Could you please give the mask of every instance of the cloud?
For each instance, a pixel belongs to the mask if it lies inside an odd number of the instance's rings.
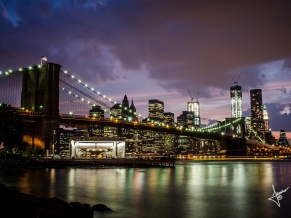
[[[281,87],[283,88],[275,89],[281,91],[282,93],[287,94],[287,89],[285,87]]]
[[[143,99],[155,98],[160,92],[165,90],[169,95],[169,102],[173,102],[171,110],[180,111],[185,110],[177,107],[186,104],[180,102],[188,100],[188,88],[194,96],[199,92],[199,100],[208,106],[208,110],[218,109],[222,105],[212,105],[208,102],[225,104],[225,98],[229,98],[229,89],[233,82],[230,74],[237,80],[242,87],[245,95],[252,88],[263,88],[275,78],[270,77],[270,68],[266,67],[266,63],[281,71],[275,79],[278,84],[272,91],[279,87],[285,87],[287,94],[290,87],[279,83],[288,80],[290,72],[291,48],[291,24],[290,1],[277,1],[273,2],[257,1],[250,3],[243,1],[229,1],[223,0],[218,3],[208,1],[186,0],[177,1],[167,0],[152,1],[144,0],[138,0],[116,1],[112,0],[52,1],[42,1],[24,0],[0,1],[0,24],[1,28],[0,55],[0,70],[14,69],[40,63],[40,56],[46,56],[50,62],[58,63],[71,74],[76,75],[82,80],[102,88],[109,90],[109,95],[119,95],[120,91],[134,82],[134,88],[148,83],[142,93],[135,93],[136,98],[143,95]],[[16,27],[9,19],[5,18],[5,12],[6,16],[18,18]],[[283,104],[285,100],[272,95],[272,99],[277,99]],[[180,98],[179,105],[175,102],[172,96]],[[219,119],[217,113],[213,119]],[[131,78],[142,78],[135,81]],[[284,79],[280,78],[284,74]]]

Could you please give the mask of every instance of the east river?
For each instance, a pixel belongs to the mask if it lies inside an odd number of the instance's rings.
[[[101,202],[114,211],[104,213],[95,212],[94,217],[162,217],[196,218],[200,217],[204,218],[219,217],[229,218],[234,217],[238,218],[263,217],[291,217],[291,162],[287,161],[177,161],[175,168],[130,168],[96,169],[73,168],[55,169],[0,169],[0,182],[10,188],[15,188],[22,192],[47,198],[55,196],[68,202],[76,201],[93,205]],[[278,195],[273,197],[274,201],[268,200],[274,193],[273,186]]]

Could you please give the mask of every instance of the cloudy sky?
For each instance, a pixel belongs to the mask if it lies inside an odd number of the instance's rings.
[[[291,131],[291,5],[289,0],[277,0],[235,1],[181,0],[177,1],[167,0],[77,0],[73,1],[65,0],[48,1],[42,0],[0,0],[0,70],[15,69],[39,63],[42,55],[47,57],[49,62],[58,63],[66,70],[119,103],[122,99],[126,88],[127,96],[134,101],[138,113],[148,117],[148,99],[158,99],[165,102],[165,112],[173,112],[176,116],[186,109],[187,102],[191,99],[188,92],[190,90],[194,99],[199,95],[202,122],[206,124],[212,120],[219,120],[230,116],[230,87],[239,76],[239,83],[243,88],[243,109],[246,116],[250,115],[250,104],[249,89],[261,88],[263,93],[263,103],[267,105],[272,129]]]

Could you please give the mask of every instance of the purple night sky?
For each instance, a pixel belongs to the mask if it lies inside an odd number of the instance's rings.
[[[240,74],[239,84],[243,89],[243,108],[245,116],[250,116],[250,104],[249,89],[261,88],[263,93],[263,103],[267,106],[272,130],[278,131],[282,128],[291,133],[291,1],[285,0],[230,1],[162,0],[77,0],[73,1],[65,0],[46,1],[24,0],[0,0],[0,72],[40,63],[40,56],[46,56],[48,61],[62,65],[62,68],[119,103],[123,99],[125,86],[129,100],[133,99],[138,113],[148,117],[148,99],[158,99],[165,102],[165,112],[173,112],[177,117],[186,107],[187,101],[190,101],[189,88],[195,100],[198,92],[203,125],[230,116],[230,87],[233,83],[232,77],[236,80]]]

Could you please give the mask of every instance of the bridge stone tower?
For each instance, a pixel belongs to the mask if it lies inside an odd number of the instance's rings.
[[[36,123],[28,125],[27,126],[28,131],[32,138],[31,140],[32,148],[39,147],[49,151],[53,154],[55,139],[58,134],[59,124],[59,75],[61,66],[57,64],[53,63],[47,63],[42,66],[35,66],[28,68],[23,69],[23,81],[21,97],[21,107],[27,110],[37,112],[41,112],[42,116],[41,123]]]

